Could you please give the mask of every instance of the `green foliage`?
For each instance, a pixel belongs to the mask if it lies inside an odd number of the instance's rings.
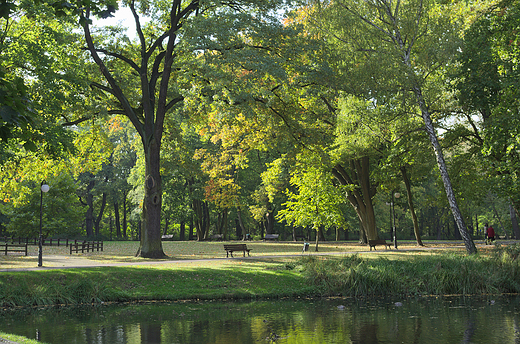
[[[299,156],[297,163],[294,169],[291,173],[290,183],[295,191],[286,190],[286,194],[289,199],[282,205],[286,207],[278,212],[277,218],[295,226],[312,226],[316,231],[320,227],[343,226],[345,223],[345,215],[342,206],[345,202],[345,198],[340,188],[334,186],[332,182],[332,176],[327,167],[327,163],[319,164],[320,160],[317,156],[310,154]]]
[[[517,2],[504,1],[484,11],[483,15],[470,26],[465,35],[462,53],[459,59],[460,65],[456,74],[456,86],[460,93],[459,98],[461,105],[473,118],[468,120],[473,128],[462,135],[470,138],[469,142],[478,149],[482,149],[482,166],[487,173],[494,176],[493,187],[504,196],[512,198],[514,203],[518,206],[517,196],[519,187],[516,175],[519,168],[518,145],[519,134],[516,129],[519,115],[518,90],[518,70],[515,66],[518,60],[519,54],[517,31],[520,27],[518,23],[520,8]]]
[[[44,237],[63,236],[68,236],[72,237],[81,232],[81,224],[83,217],[82,208],[77,206],[78,202],[76,194],[76,186],[70,175],[66,173],[62,173],[46,180],[51,189],[43,195],[43,210],[42,229]],[[9,218],[8,222],[5,226],[8,235],[15,237],[25,237],[34,238],[38,236],[39,230],[40,200],[40,184],[29,181],[21,183],[23,187],[31,191],[24,196],[23,199],[17,199],[16,202],[4,202],[1,208],[3,214]]]

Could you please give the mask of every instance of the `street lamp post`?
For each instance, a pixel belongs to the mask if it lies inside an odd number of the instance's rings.
[[[393,236],[394,248],[396,249],[398,248],[397,241],[396,231],[395,216],[395,207],[394,196],[397,200],[400,196],[400,193],[396,192],[392,194],[392,200],[391,204],[392,210],[393,231]]]
[[[43,207],[43,193],[44,193],[48,192],[50,188],[49,185],[47,185],[45,181],[42,181],[41,184],[40,191],[41,189],[40,202],[40,214],[39,235],[39,240],[38,261],[38,267],[42,267],[42,248],[43,244],[42,231],[42,227]]]

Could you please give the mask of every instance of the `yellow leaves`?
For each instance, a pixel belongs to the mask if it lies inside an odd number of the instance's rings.
[[[95,125],[86,131],[80,132],[74,142],[78,153],[70,159],[72,163],[71,166],[72,173],[76,176],[81,173],[88,172],[95,173],[101,169],[103,164],[107,162],[112,152],[113,148],[106,134],[101,127]]]
[[[121,118],[117,116],[113,116],[115,117],[111,117],[108,122],[108,127],[110,134],[117,132],[123,129],[121,122]]]

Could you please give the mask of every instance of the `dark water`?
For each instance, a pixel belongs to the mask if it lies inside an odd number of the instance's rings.
[[[190,302],[107,305],[92,307],[33,310],[0,313],[0,330],[38,339],[47,343],[109,344],[128,343],[322,343],[520,343],[520,296],[508,297],[464,298],[459,297],[419,298],[396,300],[365,300],[343,299],[311,300],[282,300],[247,302]]]

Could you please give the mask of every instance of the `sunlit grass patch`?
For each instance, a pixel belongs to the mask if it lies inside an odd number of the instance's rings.
[[[0,331],[0,344],[4,342],[1,339],[5,339],[15,343],[26,344],[46,344],[43,342],[21,336],[10,334],[3,332]]]

